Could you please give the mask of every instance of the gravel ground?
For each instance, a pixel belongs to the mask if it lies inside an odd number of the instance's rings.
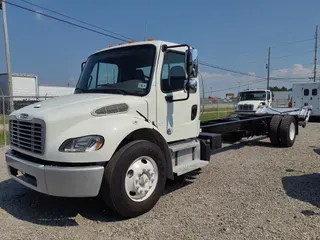
[[[96,199],[70,199],[50,197],[32,191],[9,179],[5,169],[3,153],[1,149],[0,176],[0,239],[121,239],[304,239],[320,239],[320,124],[309,124],[306,129],[302,129],[293,148],[286,149],[273,148],[267,139],[256,139],[233,145],[225,145],[219,153],[212,156],[212,162],[200,172],[188,175],[184,178],[168,183],[165,193],[153,210],[144,215],[134,219],[123,220],[114,215],[107,210],[103,210],[103,205]]]

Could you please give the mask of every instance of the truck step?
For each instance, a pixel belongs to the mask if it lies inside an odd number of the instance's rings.
[[[193,148],[198,146],[199,145],[199,141],[197,140],[186,140],[186,141],[175,143],[169,145],[169,148],[171,151],[173,153],[184,150]]]
[[[177,174],[177,176],[179,176],[194,170],[201,168],[205,166],[209,163],[208,161],[198,160],[194,160],[185,164],[176,166],[173,167],[173,172]]]

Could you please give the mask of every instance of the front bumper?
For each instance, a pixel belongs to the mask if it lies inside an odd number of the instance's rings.
[[[6,161],[10,177],[22,184],[36,191],[53,196],[66,197],[94,197],[98,195],[103,177],[104,170],[104,166],[66,166],[52,166],[34,162],[27,160],[22,157],[13,154],[10,149],[6,154]],[[19,176],[18,173],[23,173],[24,175]]]

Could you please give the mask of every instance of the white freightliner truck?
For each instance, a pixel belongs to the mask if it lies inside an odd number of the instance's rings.
[[[272,144],[282,147],[292,147],[298,132],[299,125],[305,127],[312,108],[308,106],[298,109],[292,109],[283,112],[279,110],[261,107],[252,115],[233,114],[228,117],[213,121],[200,122],[200,94],[198,86],[198,51],[185,44],[179,45],[167,42],[151,40],[125,44],[104,49],[93,54],[81,66],[82,70],[74,94],[48,100],[25,107],[14,112],[9,116],[10,134],[10,148],[6,154],[6,161],[10,177],[32,189],[48,195],[66,197],[90,197],[101,196],[106,205],[122,216],[133,217],[140,215],[152,209],[162,194],[167,180],[203,167],[209,163],[210,155],[221,147],[221,140],[223,136],[247,137],[257,135],[265,135],[270,137]]]
[[[235,106],[235,112],[249,112],[247,111],[254,112],[258,110],[259,106],[264,105],[268,107],[272,107],[272,103],[273,97],[272,93],[270,90],[262,89],[249,89],[251,90],[247,90],[239,92],[238,97],[238,102]]]

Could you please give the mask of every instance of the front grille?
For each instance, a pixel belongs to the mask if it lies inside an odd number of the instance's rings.
[[[12,146],[34,153],[39,154],[44,154],[45,136],[45,123],[40,120],[25,121],[21,120],[9,120],[10,136],[10,142]]]
[[[246,111],[252,111],[253,109],[253,105],[251,104],[241,104],[237,107],[239,107],[239,110]]]

